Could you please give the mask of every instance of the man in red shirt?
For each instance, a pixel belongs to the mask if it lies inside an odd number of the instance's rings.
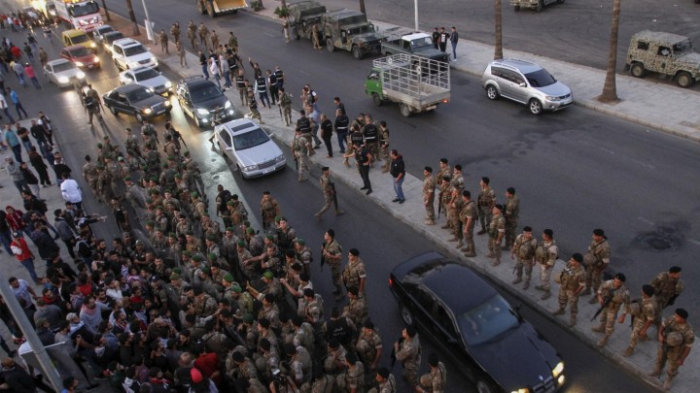
[[[34,255],[28,247],[26,242],[23,237],[21,232],[15,231],[13,234],[13,238],[10,247],[17,260],[26,268],[35,284],[39,285],[41,282],[35,271],[34,262]]]

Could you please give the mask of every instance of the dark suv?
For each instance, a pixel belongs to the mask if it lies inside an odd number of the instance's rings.
[[[213,122],[222,122],[235,118],[235,112],[232,104],[216,84],[201,77],[191,77],[181,80],[176,89],[176,95],[182,109],[185,114],[193,119],[198,127],[211,127]]]

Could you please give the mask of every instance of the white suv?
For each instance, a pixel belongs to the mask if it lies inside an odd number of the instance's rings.
[[[117,68],[124,70],[143,66],[157,68],[158,66],[158,62],[155,56],[146,48],[141,43],[130,38],[124,38],[113,42],[112,47],[112,53],[114,62]]]

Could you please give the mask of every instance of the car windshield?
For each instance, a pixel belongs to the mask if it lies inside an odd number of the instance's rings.
[[[112,27],[110,26],[107,26],[98,28],[97,29],[99,35],[103,35],[109,32],[113,32],[114,31]]]
[[[74,44],[78,44],[86,42],[90,39],[89,38],[87,35],[82,34],[72,37],[71,38],[71,42]]]
[[[141,88],[135,90],[128,93],[127,94],[127,99],[132,103],[141,101],[149,98],[153,96],[155,94],[145,89],[147,88]]]
[[[548,86],[557,82],[555,78],[544,69],[540,69],[540,70],[526,74],[525,75],[529,83],[533,87],[543,87]]]
[[[124,49],[124,52],[125,56],[132,56],[146,52],[146,49],[141,45],[136,45]]]
[[[365,33],[374,31],[373,26],[368,24],[369,25],[365,25],[353,28],[347,30],[349,35],[351,35],[351,36]]]
[[[53,68],[55,73],[57,73],[75,69],[76,67],[73,63],[69,62],[67,62],[63,63],[55,64]]]
[[[85,4],[71,6],[70,10],[71,16],[77,17],[84,16],[97,13],[100,10],[97,4],[91,1]]]
[[[80,48],[71,49],[70,52],[71,56],[74,57],[82,57],[90,55],[87,48],[83,47],[78,47]]]
[[[424,38],[415,39],[411,41],[411,44],[412,48],[416,48],[431,47],[433,46],[432,39],[429,37],[422,37]]]
[[[119,39],[125,38],[123,34],[120,32],[115,32],[112,34],[106,35],[105,37],[105,41],[108,43],[110,43]]]
[[[159,72],[155,71],[154,69],[149,68],[134,74],[135,76],[136,81],[142,81],[152,79],[160,75]]]
[[[673,45],[673,50],[674,54],[677,54],[682,52],[689,51],[692,47],[691,42],[688,40],[684,40]]]
[[[191,99],[194,103],[206,101],[223,95],[221,91],[216,85],[207,83],[195,88],[190,90]]]
[[[477,345],[488,341],[519,324],[520,323],[508,304],[500,295],[496,295],[476,308],[457,316],[457,322],[465,340],[468,345]]]
[[[239,151],[251,148],[265,143],[270,140],[267,134],[260,128],[256,128],[255,130],[238,135],[234,136],[233,141],[235,150]]]

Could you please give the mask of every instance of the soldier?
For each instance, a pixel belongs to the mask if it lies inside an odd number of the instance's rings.
[[[98,173],[96,164],[92,162],[90,155],[86,155],[85,160],[86,162],[83,167],[83,175],[86,181],[89,185],[95,195],[98,187],[98,178],[99,174]]]
[[[403,377],[412,389],[418,385],[418,380],[417,373],[420,365],[421,355],[420,341],[415,327],[411,326],[407,326],[401,333],[402,341],[398,341],[394,343],[394,351],[396,359],[403,364],[404,372]]]
[[[197,28],[195,24],[192,20],[190,20],[188,25],[187,32],[188,39],[190,40],[191,46],[194,52],[198,52],[198,48],[196,40],[197,34]]]
[[[600,286],[603,278],[603,273],[610,261],[610,247],[606,237],[602,229],[594,229],[591,244],[589,245],[587,254],[584,258],[585,267],[588,273],[588,278],[586,284],[586,289],[582,295],[587,295],[593,291],[594,295],[589,304],[594,304],[596,301],[595,293]]]
[[[353,248],[349,250],[348,257],[348,263],[342,273],[342,279],[346,289],[352,287],[357,288],[360,294],[365,295],[366,270],[364,262],[359,257],[359,250]]]
[[[140,142],[136,136],[132,132],[131,128],[126,128],[127,137],[125,143],[127,153],[128,153],[136,157],[140,158],[142,157],[140,147]]]
[[[279,205],[275,199],[271,196],[269,191],[264,191],[263,196],[260,203],[262,219],[262,224],[263,230],[266,230],[274,228],[274,221],[276,216],[281,216],[281,211]]]
[[[523,286],[524,290],[528,289],[531,278],[532,269],[535,262],[534,258],[537,245],[537,240],[532,237],[532,228],[528,226],[525,226],[522,233],[517,236],[511,249],[511,259],[516,259],[515,272],[517,277],[511,284],[519,284],[522,280],[523,270],[525,274],[525,282]]]
[[[364,125],[362,128],[362,133],[364,137],[365,145],[369,151],[370,154],[378,160],[376,161],[381,161],[379,154],[379,130],[374,123],[372,118],[370,114],[366,114],[365,117]]]
[[[619,319],[619,323],[623,323],[630,310],[630,294],[624,283],[626,279],[625,275],[621,273],[617,273],[612,280],[608,280],[601,285],[598,291],[598,300],[602,310],[601,322],[599,326],[591,329],[595,332],[604,332],[605,336],[595,345],[599,348],[604,347],[607,343],[614,330],[615,322],[619,309],[624,306],[623,312]]]
[[[322,47],[320,44],[320,40],[319,35],[320,35],[318,23],[313,23],[311,27],[313,49],[322,49]]]
[[[213,51],[217,50],[218,47],[219,49],[219,38],[217,33],[213,30],[211,30],[210,35],[211,50]]]
[[[575,326],[576,322],[576,318],[578,311],[578,302],[580,293],[585,288],[586,273],[581,264],[583,261],[583,256],[579,253],[574,253],[564,269],[561,273],[560,280],[560,289],[558,297],[559,304],[559,308],[551,313],[554,315],[559,315],[564,314],[568,303],[570,306],[570,316],[569,327]]]
[[[495,204],[492,210],[492,218],[489,224],[488,230],[489,238],[488,246],[489,248],[489,254],[487,257],[493,258],[492,266],[498,266],[501,262],[501,246],[505,232],[505,219],[502,214],[503,206],[499,204]]]
[[[285,125],[288,126],[292,123],[292,114],[291,116],[292,108],[292,97],[290,93],[285,92],[284,88],[279,88],[279,104],[282,110],[284,119]]]
[[[436,178],[441,179],[445,176],[450,176],[451,174],[451,168],[450,166],[447,158],[441,158],[439,161],[439,170],[437,173]]]
[[[652,280],[650,284],[654,289],[655,295],[659,303],[659,312],[668,306],[673,305],[677,297],[681,294],[684,289],[684,284],[681,279],[681,267],[673,266],[666,272],[661,272]]]
[[[322,257],[326,264],[327,264],[331,267],[332,281],[335,288],[334,295],[338,296],[342,294],[340,269],[342,264],[342,248],[339,243],[335,239],[335,233],[333,229],[328,229],[324,235],[324,242],[322,248]]]
[[[438,218],[441,211],[446,215],[446,221],[445,225],[440,228],[445,229],[452,229],[451,222],[451,211],[449,205],[452,199],[452,188],[450,185],[450,174],[440,177],[436,177],[436,181],[439,182],[438,187],[439,194],[438,195]],[[455,235],[451,241],[457,241],[457,237]],[[462,247],[460,245],[458,248]]]
[[[248,103],[248,107],[250,111],[248,117],[252,119],[257,119],[260,124],[264,124],[266,123],[262,120],[261,115],[258,109],[258,105],[253,92],[249,90],[248,95],[247,101]]]
[[[390,133],[386,121],[383,120],[379,122],[379,143],[380,153],[379,155],[385,162],[382,167],[382,172],[385,173],[390,170],[391,161],[389,145],[390,139]],[[341,134],[338,135],[340,141]],[[346,134],[342,136],[344,137],[347,135],[347,131]],[[343,112],[346,119],[347,117]],[[347,124],[345,129],[347,129]]]
[[[655,322],[660,314],[660,310],[658,306],[658,301],[654,295],[654,288],[649,284],[642,286],[642,298],[631,301],[631,312],[633,328],[629,345],[622,354],[623,357],[628,357],[632,355],[637,344],[640,339],[648,339],[647,335],[647,331],[651,325]]]
[[[535,250],[535,261],[540,265],[540,285],[536,286],[535,289],[545,292],[541,298],[541,300],[545,300],[551,297],[550,283],[552,270],[558,256],[558,248],[553,238],[553,230],[549,229],[545,229],[542,234],[542,243],[538,244]]]
[[[666,390],[670,390],[672,381],[678,372],[678,368],[682,365],[689,354],[695,338],[693,329],[687,321],[689,314],[685,309],[677,308],[674,315],[665,320],[662,324],[658,334],[659,346],[657,352],[657,356],[655,368],[649,375],[655,377],[660,376],[665,364],[667,367],[667,377],[662,388]]]
[[[160,44],[162,52],[164,52],[169,55],[168,40],[168,36],[164,29],[160,29],[162,30],[157,34],[158,41]]]
[[[181,42],[180,36],[181,34],[179,23],[180,22],[174,22],[171,27],[170,32],[173,38],[173,40],[176,45]]]
[[[310,168],[308,162],[308,154],[312,147],[310,141],[302,135],[300,130],[297,128],[292,144],[292,150],[296,163],[298,174],[298,181],[301,182],[305,181],[310,175]],[[317,218],[320,218],[319,214],[317,214]]]
[[[177,43],[176,41],[176,49],[179,59],[180,65],[183,67],[187,68],[188,66],[186,58],[186,52],[184,44],[182,41],[178,41]]]
[[[465,244],[465,248],[462,249],[467,257],[474,257],[476,256],[474,240],[474,229],[477,218],[477,211],[476,204],[471,199],[471,194],[468,190],[464,190],[462,193],[463,206],[459,213],[459,218],[461,222],[463,230]]]
[[[209,40],[209,31],[207,27],[205,26],[203,22],[200,22],[198,30],[199,37],[200,39],[200,43],[205,49],[208,48]]]
[[[383,367],[379,369],[378,368],[375,379],[378,385],[378,386],[369,390],[368,393],[398,393],[397,388],[396,382],[394,377],[386,367]]]
[[[448,187],[449,195],[446,191],[445,197],[450,199],[447,203],[447,215],[449,220],[448,225],[454,237],[449,241],[457,241],[456,248],[460,249],[464,246],[463,239],[463,233],[462,222],[460,219],[460,213],[464,207],[465,203],[461,196],[462,191],[453,187],[450,181],[449,189]]]
[[[479,218],[482,230],[477,233],[480,235],[485,234],[488,225],[491,221],[491,217],[496,198],[495,192],[489,187],[490,179],[487,177],[482,177],[480,184],[480,191],[477,200]]]
[[[504,250],[506,250],[513,245],[515,238],[515,232],[517,227],[519,215],[519,199],[515,194],[515,188],[509,187],[505,193],[506,199],[504,215],[506,227],[505,228],[505,241]]]
[[[456,189],[458,193],[453,200],[454,201],[461,198],[461,194],[464,189],[464,181],[462,173],[462,166],[458,164],[454,166],[451,182],[451,186]]]
[[[416,393],[444,393],[447,386],[447,371],[443,363],[439,361],[437,354],[433,353],[428,358],[430,372],[420,377],[420,385],[416,387]]]
[[[349,300],[349,304],[343,310],[342,316],[350,319],[355,326],[362,326],[367,318],[368,314],[368,307],[364,297],[359,291],[357,287],[347,287],[347,295]]]
[[[232,31],[230,31],[230,34],[228,40],[228,45],[231,49],[234,52],[238,52],[238,42],[236,37]]]
[[[423,191],[423,201],[426,211],[426,218],[424,222],[427,225],[435,225],[435,213],[434,204],[436,183],[435,179],[432,174],[433,171],[431,167],[427,166],[423,170],[424,177],[422,193]]]
[[[322,167],[322,175],[320,179],[320,183],[324,196],[325,204],[321,210],[315,214],[316,219],[321,219],[321,216],[330,208],[332,204],[335,204],[335,211],[336,215],[340,215],[345,212],[337,208],[337,199],[336,192],[334,184],[331,180],[329,167]]]
[[[355,344],[355,348],[359,357],[369,370],[376,370],[382,355],[382,342],[373,322],[366,320],[364,324]]]

